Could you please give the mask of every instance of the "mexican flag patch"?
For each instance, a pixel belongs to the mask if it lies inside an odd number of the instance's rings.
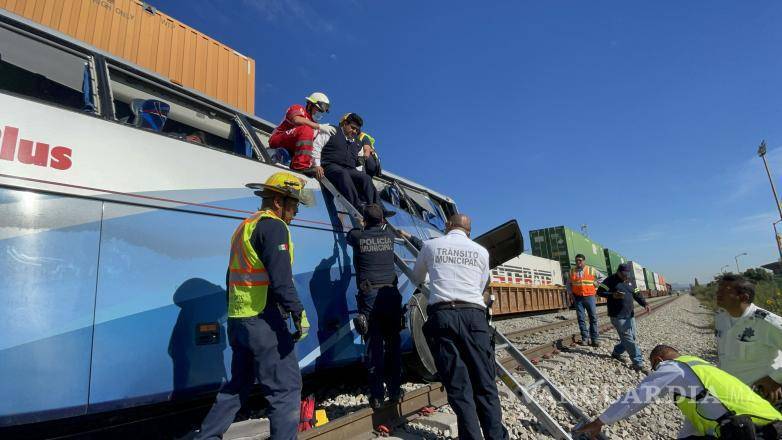
[[[286,244],[282,244],[277,247],[279,251],[287,251],[288,249],[288,245]]]

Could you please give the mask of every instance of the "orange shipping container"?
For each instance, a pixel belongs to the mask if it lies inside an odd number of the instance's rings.
[[[250,114],[254,114],[254,102],[255,62],[213,39],[162,13],[141,1],[133,0],[0,0],[0,7],[9,11],[75,38],[169,79],[176,84],[197,90],[209,96]]]

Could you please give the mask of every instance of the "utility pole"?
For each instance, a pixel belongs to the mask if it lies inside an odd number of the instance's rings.
[[[777,230],[777,229],[776,225],[781,222],[782,222],[782,218],[772,223],[773,228],[774,230],[775,238],[779,252],[780,256],[780,263],[782,266],[782,237]]]
[[[779,200],[773,180],[766,158],[767,146],[764,139],[758,147],[758,153],[759,157],[763,160],[764,166],[768,176],[772,192],[778,212],[780,217],[780,221],[782,221],[782,207]],[[782,243],[779,238],[779,236],[776,232],[776,223],[774,223],[775,237],[775,241],[777,245],[780,257],[780,262],[782,262]]]
[[[739,258],[737,257],[749,255],[745,252],[740,254],[739,254],[734,257],[736,264],[737,270],[737,274],[740,274],[741,272],[739,266],[738,259]]]

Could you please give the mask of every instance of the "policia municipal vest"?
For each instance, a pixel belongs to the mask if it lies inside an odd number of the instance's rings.
[[[595,282],[596,278],[594,271],[591,267],[585,266],[580,277],[579,278],[577,268],[572,268],[570,274],[571,290],[574,295],[579,296],[592,296],[596,294]]]
[[[294,260],[294,247],[287,224],[270,211],[260,211],[242,222],[232,236],[228,283],[228,318],[245,318],[259,315],[266,307],[269,282],[269,278],[265,268],[251,244],[250,239],[259,221],[264,218],[271,218],[285,225],[288,237],[288,249],[292,265]]]
[[[733,415],[749,415],[756,426],[761,427],[773,422],[782,420],[782,415],[768,401],[764,399],[737,378],[723,371],[706,361],[694,356],[683,355],[674,360],[691,369],[711,396],[715,398]],[[702,417],[697,409],[697,402],[705,398],[707,393],[703,392],[694,399],[685,397],[677,394],[673,397],[677,406],[701,436],[708,435],[719,435],[719,421]]]

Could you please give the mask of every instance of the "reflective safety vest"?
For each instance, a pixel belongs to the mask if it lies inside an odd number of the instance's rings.
[[[580,276],[576,268],[571,269],[570,276],[571,289],[573,294],[577,296],[591,296],[596,294],[596,289],[595,285],[596,277],[592,268],[588,266],[585,266]]]
[[[757,394],[748,386],[735,377],[702,359],[694,356],[682,355],[674,360],[691,369],[698,378],[708,394],[715,398],[729,411],[736,415],[746,415],[751,417],[753,422],[758,426],[764,426],[774,421],[782,420],[782,415],[766,400]],[[719,437],[718,421],[704,418],[699,412],[697,406],[697,401],[706,397],[704,392],[702,396],[698,396],[694,399],[685,397],[677,394],[673,397],[677,406],[701,436],[710,435]]]
[[[231,241],[231,253],[229,265],[228,288],[228,316],[232,318],[244,318],[258,315],[266,308],[269,278],[265,268],[252,245],[250,239],[257,225],[258,221],[264,218],[271,218],[281,222],[285,225],[288,236],[288,249],[292,265],[294,258],[294,250],[287,224],[270,211],[259,211],[242,222],[233,234]]]

